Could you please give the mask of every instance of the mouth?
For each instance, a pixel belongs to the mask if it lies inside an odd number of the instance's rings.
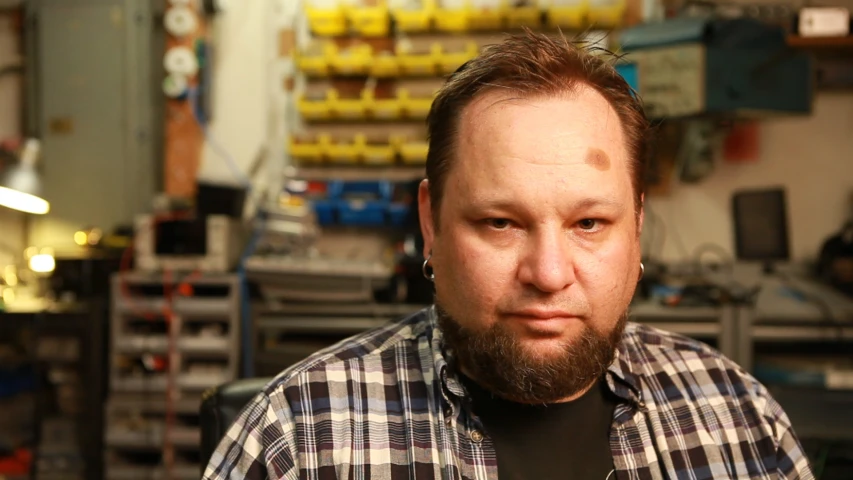
[[[526,323],[537,324],[565,323],[580,320],[581,316],[569,311],[561,310],[531,309],[525,309],[507,313],[508,317],[522,321]]]

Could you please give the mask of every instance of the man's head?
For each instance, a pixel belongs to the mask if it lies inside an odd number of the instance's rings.
[[[439,93],[429,115],[430,148],[427,163],[427,177],[419,192],[421,224],[435,277],[436,301],[448,346],[454,350],[463,370],[500,396],[522,402],[552,402],[575,397],[608,367],[620,336],[639,273],[643,188],[642,175],[648,125],[639,103],[622,77],[603,59],[567,43],[529,32],[487,49],[453,75]]]

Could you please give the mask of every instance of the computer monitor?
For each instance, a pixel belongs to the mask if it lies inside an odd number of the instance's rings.
[[[784,188],[776,187],[735,191],[732,201],[736,256],[739,261],[755,261],[764,263],[766,273],[772,272],[774,263],[790,261],[789,236],[787,214],[786,192]]]

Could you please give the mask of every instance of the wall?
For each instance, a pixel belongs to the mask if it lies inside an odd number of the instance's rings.
[[[816,98],[813,115],[808,117],[767,120],[761,124],[760,160],[747,164],[730,164],[718,159],[715,172],[699,185],[682,185],[675,187],[670,196],[649,199],[649,206],[664,222],[668,232],[663,250],[663,260],[679,260],[703,243],[714,243],[732,252],[734,247],[730,207],[732,191],[743,188],[782,185],[787,186],[791,255],[796,260],[808,260],[816,256],[824,239],[839,228],[844,221],[853,217],[853,94],[821,93]],[[653,218],[648,228],[654,229]]]
[[[21,78],[17,75],[5,75],[0,78],[0,141],[19,137],[21,133]],[[0,206],[0,267],[15,260],[13,255],[20,255],[23,250],[23,228],[22,215]],[[0,15],[0,68],[13,64],[17,64],[20,60],[19,49],[19,40],[10,15]]]

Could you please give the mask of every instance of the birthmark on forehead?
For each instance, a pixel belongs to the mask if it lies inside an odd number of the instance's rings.
[[[599,170],[604,171],[609,170],[611,164],[610,160],[608,156],[603,150],[596,148],[590,148],[587,153],[585,162],[589,165]]]

